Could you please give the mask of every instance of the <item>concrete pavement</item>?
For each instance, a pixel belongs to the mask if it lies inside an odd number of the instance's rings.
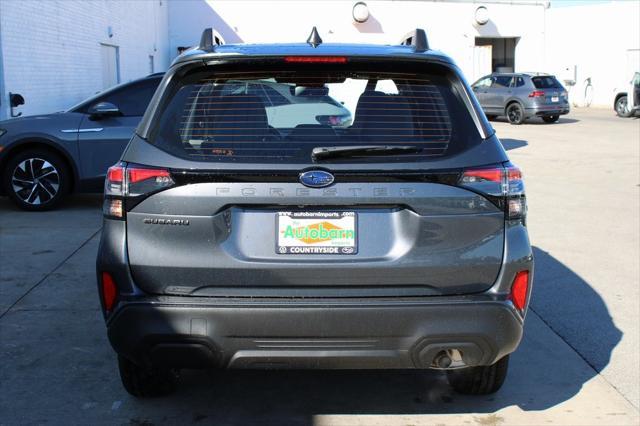
[[[533,310],[630,401],[637,408],[640,404],[640,119],[623,119],[616,117],[613,111],[584,109],[575,111],[555,125],[533,124],[515,127],[501,121],[493,124],[507,149],[528,140],[528,145],[508,150],[510,157],[524,172],[528,198],[530,238],[536,250],[536,271]]]
[[[506,384],[499,393],[486,397],[464,397],[451,392],[442,373],[407,371],[272,371],[185,372],[178,392],[171,397],[142,401],[129,397],[119,383],[115,358],[106,338],[95,288],[94,263],[100,228],[100,197],[75,196],[59,210],[38,215],[16,211],[5,198],[0,201],[0,424],[64,423],[69,424],[233,424],[366,425],[473,424],[490,425],[591,424],[639,425],[638,398],[639,273],[638,206],[640,120],[617,120],[610,111],[578,111],[554,125],[511,126],[501,122],[493,123],[514,161],[524,170],[530,203],[529,220],[532,242],[536,249],[535,293],[522,345],[513,356]]]

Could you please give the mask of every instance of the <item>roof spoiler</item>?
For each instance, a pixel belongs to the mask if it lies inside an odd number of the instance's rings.
[[[213,51],[216,46],[224,45],[226,43],[220,33],[213,28],[206,28],[202,33],[202,34],[198,48],[204,51]]]
[[[412,46],[415,53],[416,52],[423,52],[429,50],[429,46],[427,36],[425,30],[420,28],[418,28],[406,34],[402,39],[400,44],[403,45]]]

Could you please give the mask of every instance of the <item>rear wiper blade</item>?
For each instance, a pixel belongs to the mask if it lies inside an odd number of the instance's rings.
[[[420,153],[423,149],[417,146],[405,145],[363,145],[359,146],[340,146],[318,147],[313,148],[311,155],[313,161],[333,158],[357,157],[374,156],[397,155]]]

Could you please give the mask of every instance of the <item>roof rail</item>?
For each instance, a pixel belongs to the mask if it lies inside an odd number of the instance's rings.
[[[202,33],[201,39],[198,48],[204,51],[210,51],[214,50],[215,46],[218,46],[226,44],[224,40],[220,33],[213,28],[206,28]]]
[[[420,28],[418,28],[406,34],[402,39],[400,44],[402,45],[413,46],[413,50],[416,52],[423,52],[429,50],[429,46],[427,36],[425,30]]]

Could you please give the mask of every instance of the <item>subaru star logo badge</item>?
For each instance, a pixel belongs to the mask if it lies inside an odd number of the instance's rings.
[[[300,182],[304,185],[308,187],[316,188],[325,187],[331,185],[334,181],[334,177],[331,173],[320,170],[313,171],[309,171],[301,173],[299,177]]]

